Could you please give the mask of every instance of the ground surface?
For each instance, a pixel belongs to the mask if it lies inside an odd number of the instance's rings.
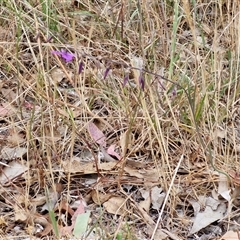
[[[238,239],[240,221],[238,196],[240,191],[239,162],[240,140],[239,125],[240,121],[239,86],[240,19],[238,1],[147,1],[100,1],[51,1],[47,0],[33,1],[1,0],[0,5],[0,181],[0,229],[1,239],[169,239]]]

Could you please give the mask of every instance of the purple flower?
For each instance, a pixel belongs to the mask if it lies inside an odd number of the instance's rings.
[[[34,38],[36,41],[40,36],[40,34],[38,32]]]
[[[139,78],[139,85],[144,92],[145,83],[142,72],[141,71]]]
[[[61,49],[61,51],[53,51],[50,53],[55,54],[62,57],[66,62],[71,62],[75,56],[75,55],[70,52],[65,51],[67,50]]]
[[[46,43],[49,43],[53,38],[53,36],[49,36],[46,41]]]
[[[104,73],[104,78],[103,76],[104,80],[105,80],[110,70],[110,67],[107,67]]]
[[[83,66],[84,66],[83,62],[81,61],[79,65],[78,74],[81,74],[83,70]]]
[[[172,91],[172,95],[174,98],[177,94],[177,90],[175,85]]]
[[[126,73],[124,77],[123,83],[123,87],[125,87],[125,86],[129,80],[129,73]]]

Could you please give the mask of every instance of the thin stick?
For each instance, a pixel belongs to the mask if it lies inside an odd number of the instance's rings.
[[[161,220],[163,212],[169,196],[170,194],[171,189],[172,187],[177,173],[183,159],[183,155],[181,155],[180,159],[176,168],[171,182],[168,190],[163,204],[161,210],[156,224],[150,240],[153,240],[154,239],[154,235],[155,235],[158,228],[158,226]]]

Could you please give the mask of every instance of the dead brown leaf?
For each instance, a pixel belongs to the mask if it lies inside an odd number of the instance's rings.
[[[23,147],[15,146],[17,147],[10,147],[6,146],[4,147],[3,147],[1,151],[0,158],[4,159],[8,159],[8,160],[17,158],[21,158],[27,151],[27,149]]]
[[[149,214],[150,207],[151,203],[151,199],[149,195],[145,200],[139,202],[139,207],[144,210]]]
[[[92,200],[98,205],[100,205],[107,201],[108,200],[114,195],[110,193],[103,193],[96,190],[93,190],[91,193]]]
[[[218,240],[239,240],[240,239],[239,236],[239,232],[232,231],[228,231],[228,232],[223,235],[225,236],[223,236]]]
[[[36,236],[41,237],[47,236],[52,230],[53,228],[52,229],[52,225],[49,221],[46,226],[45,224],[44,230],[43,231],[36,234]]]
[[[12,130],[8,132],[10,132],[10,133],[7,138],[8,145],[12,145],[10,146],[14,147],[18,146],[24,142],[25,142],[24,136],[21,134],[20,134],[13,130]]]
[[[154,186],[151,190],[151,196],[152,204],[152,208],[156,210],[159,210],[163,203],[166,196],[166,194],[167,193],[163,192],[163,189],[158,187],[159,186]]]
[[[102,131],[92,122],[90,122],[88,126],[88,129],[90,134],[94,141],[98,143],[100,145],[104,147],[106,147],[106,138]]]
[[[121,159],[120,155],[115,151],[115,145],[111,145],[107,150],[107,153],[113,156],[115,156],[119,161]]]
[[[11,161],[13,162],[10,162],[8,167],[5,167],[3,171],[0,174],[0,180],[1,184],[3,184],[7,183],[7,182],[12,180],[22,174],[29,169],[25,166],[15,161]]]
[[[127,166],[125,166],[124,170],[131,176],[135,176],[135,177],[143,179],[145,177],[140,173],[138,172],[140,171]]]
[[[71,115],[74,119],[75,118],[81,115],[82,113],[82,111],[77,109],[71,109]],[[57,110],[59,113],[61,115],[67,118],[71,117],[70,116],[70,114],[67,110],[59,108]]]
[[[7,116],[10,112],[9,109],[6,108],[2,106],[0,106],[0,116],[3,117]]]
[[[111,197],[109,200],[104,203],[103,204],[104,208],[106,209],[108,213],[120,215],[123,215],[125,210],[124,210],[126,202],[126,199],[125,199],[121,197]]]
[[[72,217],[71,220],[72,222],[70,226],[66,226],[61,228],[60,232],[62,236],[64,236],[68,234],[71,234],[74,228],[76,220],[78,215],[81,214],[85,213],[85,209],[86,203],[85,204],[84,200],[80,200],[79,203],[79,204],[75,212],[70,208],[66,201],[63,201],[62,206],[64,206],[64,210],[65,209],[70,213]]]
[[[40,206],[44,204],[45,202],[46,204],[46,196],[41,195],[37,195],[36,197],[30,200],[32,205],[36,206]]]
[[[111,157],[107,151],[102,147],[104,146],[100,146],[101,152],[103,155],[103,160],[107,162],[112,162],[110,161],[116,162],[116,160],[112,157]]]
[[[55,84],[56,83],[60,83],[66,76],[66,75],[61,68],[56,68],[52,70],[50,74]]]
[[[70,214],[72,217],[74,214],[74,210],[72,210],[72,209],[69,205],[65,199],[64,199],[58,204],[59,205],[55,207],[55,211],[58,211],[60,208],[60,210],[64,210],[64,212],[66,212]]]
[[[97,173],[96,167],[94,162],[84,163],[79,162],[74,160],[75,161],[69,162],[65,162],[63,163],[63,167],[65,172],[75,173],[88,174]],[[109,171],[114,169],[118,167],[117,166],[116,162],[105,162],[107,163],[102,163],[98,164],[98,169],[102,172]]]
[[[146,223],[153,227],[155,224],[155,223],[151,217],[149,215],[146,210],[141,207],[143,206],[141,206],[137,203],[133,204],[136,206],[138,211],[139,211]]]
[[[25,209],[21,208],[17,205],[15,203],[14,208],[14,215],[15,221],[26,222],[26,221],[28,218],[28,213],[26,213]]]
[[[15,107],[14,107],[9,103],[3,102],[1,107],[0,105],[0,117],[10,116],[14,114],[16,111]]]

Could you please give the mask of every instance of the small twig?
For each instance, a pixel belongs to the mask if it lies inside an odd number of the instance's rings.
[[[170,194],[171,189],[173,185],[174,181],[176,177],[176,175],[183,159],[183,155],[181,155],[180,159],[176,168],[175,169],[174,176],[173,174],[172,180],[171,182],[168,190],[163,204],[160,212],[159,215],[158,219],[153,232],[150,240],[153,240],[159,225],[160,221],[161,221],[163,212],[166,204],[168,200],[168,198]]]
[[[98,165],[98,160],[89,143],[89,142],[82,137],[81,136],[76,130],[76,134],[79,135],[77,136],[83,140],[92,154],[93,155],[96,167],[96,170],[99,177],[102,177],[102,175],[99,170]]]

